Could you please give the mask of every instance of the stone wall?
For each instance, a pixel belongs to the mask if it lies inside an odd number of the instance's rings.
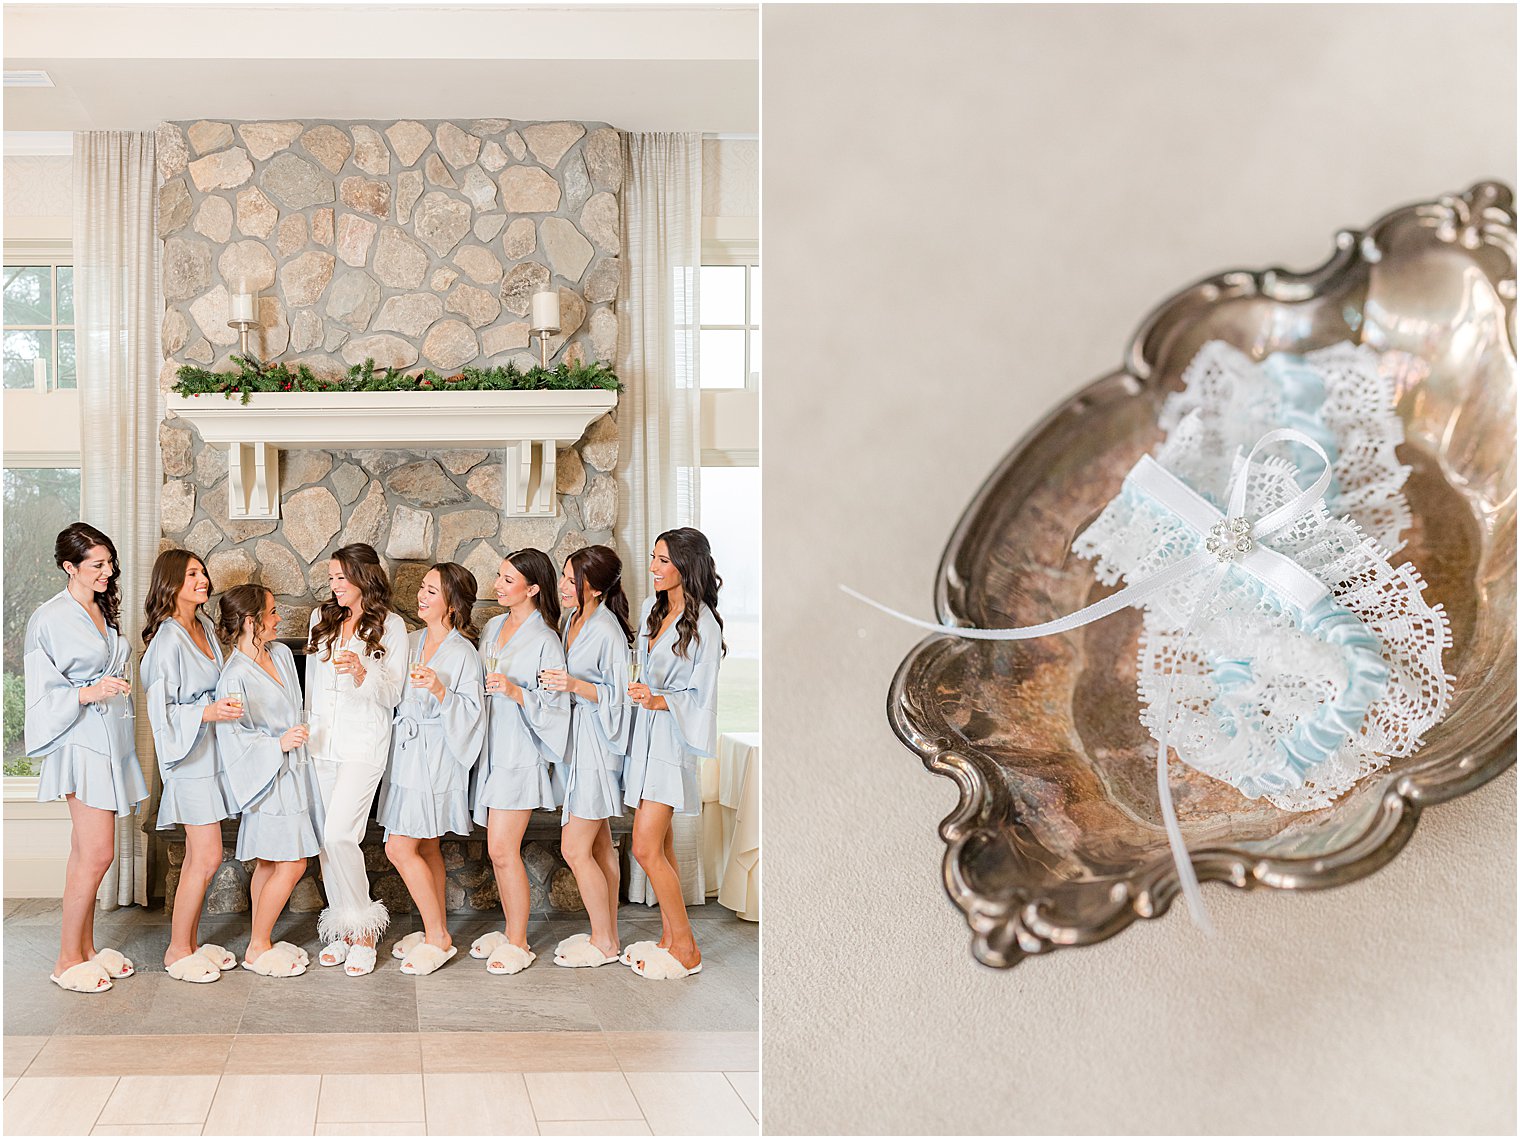
[[[597,123],[528,123],[493,119],[455,122],[165,122],[158,135],[164,297],[162,388],[167,391],[184,363],[223,366],[239,344],[227,324],[229,297],[243,286],[259,290],[262,328],[251,345],[263,359],[306,364],[320,374],[336,374],[368,357],[381,364],[452,372],[467,364],[533,363],[527,317],[532,293],[553,286],[560,294],[563,331],[550,341],[554,361],[616,358],[620,263],[621,148],[616,130]],[[164,545],[183,545],[205,558],[218,590],[252,579],[269,586],[279,598],[283,635],[302,635],[333,549],[346,542],[368,541],[387,559],[400,610],[414,617],[416,584],[432,560],[459,560],[476,574],[482,598],[489,597],[501,556],[517,547],[538,546],[559,560],[581,545],[609,542],[616,517],[617,424],[606,416],[557,458],[558,517],[514,520],[503,516],[501,453],[476,450],[426,452],[333,450],[281,452],[279,522],[229,522],[225,452],[204,445],[193,428],[170,417],[160,430],[165,472],[161,510]]]

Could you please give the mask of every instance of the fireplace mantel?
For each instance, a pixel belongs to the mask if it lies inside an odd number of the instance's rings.
[[[379,448],[418,450],[481,448],[504,452],[503,512],[516,517],[553,516],[557,511],[555,464],[557,448],[577,441],[592,422],[616,406],[614,391],[595,390],[423,392],[299,393],[254,393],[247,404],[221,395],[167,396],[167,410],[195,425],[205,443],[229,449],[229,515],[232,520],[279,518],[278,451],[290,449],[353,450]]]

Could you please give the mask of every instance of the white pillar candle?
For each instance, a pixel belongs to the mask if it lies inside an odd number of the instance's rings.
[[[254,294],[248,293],[238,293],[231,296],[229,321],[255,321],[256,298]]]
[[[37,393],[46,393],[48,384],[47,367],[46,360],[40,356],[34,359],[34,388]]]
[[[557,291],[543,291],[534,294],[531,300],[532,322],[533,331],[544,330],[557,331],[560,327],[560,301]]]

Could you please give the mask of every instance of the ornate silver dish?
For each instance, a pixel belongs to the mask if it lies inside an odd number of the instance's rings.
[[[1163,302],[1140,326],[1121,369],[1090,384],[1020,441],[973,499],[948,543],[936,581],[936,609],[941,622],[989,627],[1038,623],[1077,609],[1107,592],[1069,551],[1073,538],[1108,502],[1137,458],[1157,443],[1159,403],[1205,340],[1220,338],[1259,358],[1274,351],[1304,351],[1349,339],[1413,354],[1422,363],[1401,378],[1399,408],[1408,435],[1400,457],[1414,469],[1406,490],[1415,518],[1404,549],[1450,617],[1454,646],[1444,659],[1456,682],[1449,714],[1419,749],[1322,811],[1292,815],[1173,761],[1170,780],[1198,877],[1244,888],[1317,889],[1354,881],[1388,863],[1409,840],[1423,808],[1470,792],[1515,762],[1516,440],[1515,215],[1511,188],[1484,181],[1464,192],[1393,210],[1361,232],[1339,232],[1331,258],[1310,272],[1232,270],[1197,283]],[[913,649],[894,677],[887,708],[893,729],[930,769],[957,782],[961,803],[943,822],[945,886],[973,930],[973,954],[987,966],[1010,967],[1031,954],[1097,942],[1167,910],[1179,887],[1159,815],[1152,742],[1139,721],[1134,669],[1140,614],[1127,611],[1070,634],[1011,644],[932,636]]]

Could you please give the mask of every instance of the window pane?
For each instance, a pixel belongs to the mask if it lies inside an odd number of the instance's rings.
[[[700,356],[701,388],[743,388],[745,384],[744,350],[745,332],[735,330],[713,330],[703,329],[700,333]]]
[[[702,467],[701,472],[701,528],[709,539],[719,575],[724,579],[718,599],[728,651],[719,673],[718,722],[719,732],[759,731],[760,571],[760,472],[758,467]]]
[[[750,306],[748,324],[759,324],[761,316],[760,291],[761,284],[760,267],[758,265],[750,267]]]
[[[36,770],[24,756],[23,730],[24,724],[23,645],[26,622],[36,607],[62,587],[63,576],[53,563],[52,545],[58,531],[77,519],[80,507],[80,472],[76,469],[31,469],[9,468],[4,470],[3,568],[5,581],[3,630],[4,765],[6,775],[36,775]]]
[[[56,387],[60,389],[77,389],[76,351],[75,334],[74,330],[60,330],[57,334],[58,350]]]
[[[49,380],[52,375],[51,361],[52,334],[44,331],[26,330],[5,330],[4,335],[3,364],[4,387],[8,389],[34,387],[35,361],[40,357],[48,362]]]
[[[50,266],[4,266],[4,281],[3,321],[5,325],[52,325],[52,287]]]
[[[740,325],[744,323],[744,305],[745,271],[743,266],[702,266],[700,281],[700,320],[703,325]]]
[[[752,376],[757,382],[761,371],[761,337],[758,329],[749,333],[749,353],[750,357],[749,368]]]
[[[58,324],[67,326],[75,324],[72,266],[61,265],[57,267],[58,312]]]

